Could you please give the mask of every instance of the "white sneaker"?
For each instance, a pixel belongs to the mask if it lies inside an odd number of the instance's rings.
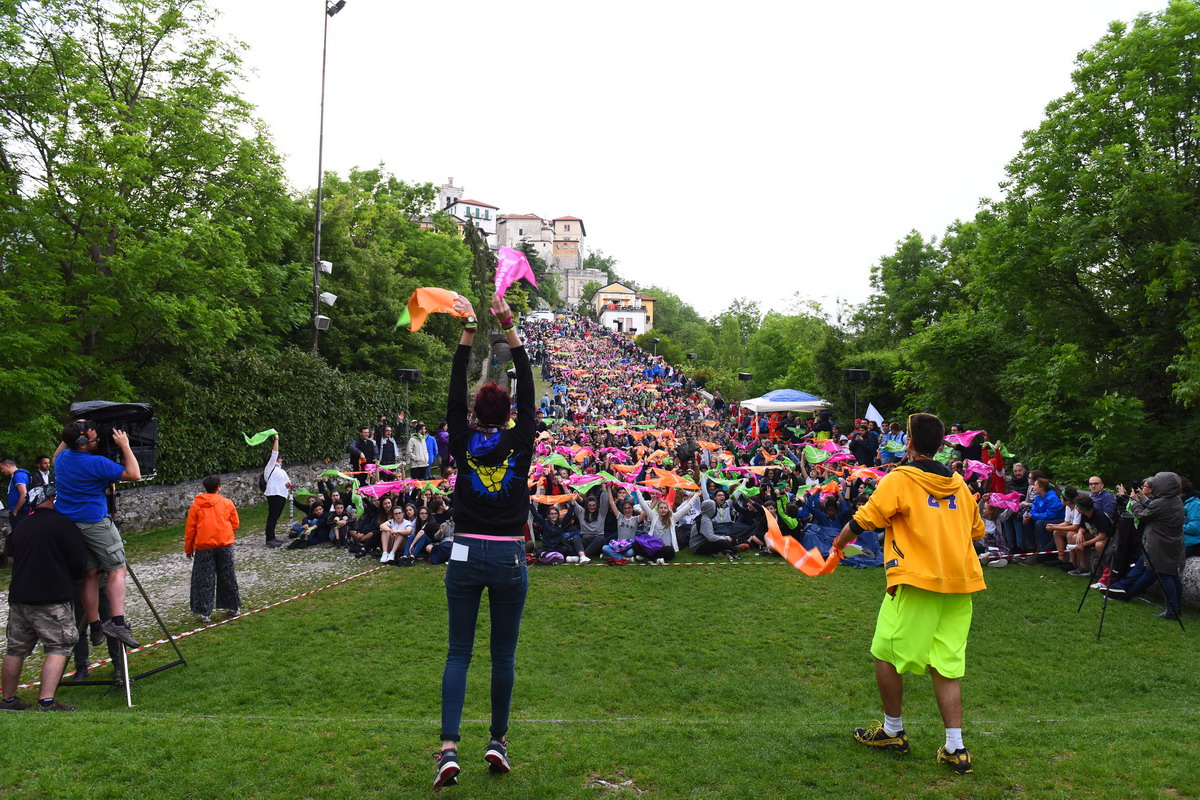
[[[389,561],[392,554],[389,552],[384,552],[381,556],[379,560],[380,563],[386,563]]]
[[[1007,558],[1001,557],[988,561],[986,565],[990,568],[1001,568],[1007,566],[1009,562]]]
[[[643,562],[646,560],[643,556],[639,555],[635,555],[634,557],[634,561],[639,562]]]
[[[655,562],[656,565],[658,565],[662,566],[666,564],[665,559],[661,558],[658,558]]]
[[[586,556],[587,555],[583,555],[578,557],[578,562],[580,565],[588,563],[592,560],[591,558]]]
[[[580,563],[580,556],[567,556],[565,559],[566,563]]]
[[[1096,590],[1102,590],[1106,588],[1105,585],[1098,581],[1092,584],[1091,584],[1090,588]]]

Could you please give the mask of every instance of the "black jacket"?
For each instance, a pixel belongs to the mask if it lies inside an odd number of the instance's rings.
[[[487,434],[470,427],[468,417],[466,372],[471,348],[460,344],[453,359],[447,410],[449,433],[449,451],[459,471],[453,493],[453,516],[456,532],[515,537],[523,536],[528,510],[529,497],[527,479],[534,452],[536,414],[532,373],[524,346],[512,348],[511,354],[517,381],[517,420],[513,427]]]
[[[49,508],[40,508],[13,530],[10,546],[13,561],[12,576],[9,592],[9,602],[42,605],[72,601],[76,594],[76,582],[83,577],[87,558],[85,546],[78,527],[69,519],[57,511]]]

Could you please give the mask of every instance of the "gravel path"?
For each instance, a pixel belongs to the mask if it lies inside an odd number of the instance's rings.
[[[301,550],[269,549],[264,546],[261,531],[235,540],[235,567],[243,609],[254,609],[380,565],[376,559],[351,557],[345,550],[321,546]],[[132,561],[131,566],[154,605],[173,633],[191,629],[200,624],[189,608],[191,561],[181,552],[159,556],[145,561]],[[146,603],[131,578],[128,583],[127,616],[137,637],[144,642],[160,638],[161,634]],[[0,621],[7,624],[8,610],[7,591],[0,594]],[[222,612],[217,611],[214,618],[219,619]]]

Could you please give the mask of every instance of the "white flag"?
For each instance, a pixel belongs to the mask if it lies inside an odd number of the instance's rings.
[[[869,403],[868,408],[865,413],[865,418],[869,421],[875,421],[881,428],[883,425],[884,419],[878,410],[874,406],[873,404]]]

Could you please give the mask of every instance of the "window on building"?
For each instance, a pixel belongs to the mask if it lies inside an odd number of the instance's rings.
[[[523,229],[519,228],[518,231],[518,236],[524,237]]]
[[[490,219],[490,211],[486,209],[484,211],[484,219]]]
[[[571,228],[570,224],[565,224],[565,226],[564,228],[566,232],[570,232]]]

